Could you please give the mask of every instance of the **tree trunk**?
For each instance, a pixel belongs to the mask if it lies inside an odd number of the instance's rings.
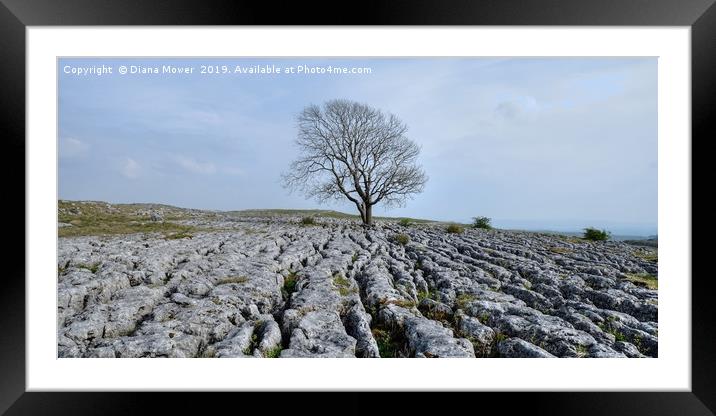
[[[372,216],[372,205],[368,204],[365,204],[365,217],[364,224],[369,225],[367,226],[372,226],[372,221],[373,223]]]
[[[366,224],[366,217],[365,213],[364,206],[363,204],[356,203],[357,208],[360,214],[361,220],[363,224]]]

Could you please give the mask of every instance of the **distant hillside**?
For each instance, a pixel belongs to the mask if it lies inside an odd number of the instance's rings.
[[[347,219],[360,219],[359,215],[355,214],[348,214],[343,212],[332,210],[322,210],[318,209],[310,210],[284,209],[246,209],[248,210],[227,211],[226,214],[247,217],[264,217],[287,216],[312,216]],[[424,219],[420,219],[405,217],[396,217],[376,216],[374,220],[397,220],[406,219],[412,222],[419,223],[431,223],[436,221]]]

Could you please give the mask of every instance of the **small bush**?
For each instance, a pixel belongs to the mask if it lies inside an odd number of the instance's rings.
[[[605,230],[601,230],[594,228],[589,227],[584,229],[584,239],[592,241],[607,241],[610,237],[610,233]]]
[[[317,223],[314,217],[310,217],[310,216],[308,217],[303,217],[301,220],[301,224],[304,225],[314,225]]]
[[[410,240],[410,237],[406,234],[397,234],[394,236],[394,240],[399,244],[404,246],[408,244]]]
[[[448,233],[450,233],[459,234],[464,232],[464,228],[461,226],[457,224],[451,224],[447,226],[446,231]]]
[[[399,225],[404,226],[406,227],[411,225],[412,223],[412,221],[408,218],[401,218],[398,223]]]
[[[486,229],[492,229],[491,222],[491,218],[490,218],[482,216],[480,217],[473,217],[473,222],[472,226],[475,228]]]

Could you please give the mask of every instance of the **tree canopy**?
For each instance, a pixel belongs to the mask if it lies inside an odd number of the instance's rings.
[[[356,205],[364,224],[372,225],[372,207],[381,202],[385,206],[402,206],[412,195],[423,191],[428,178],[417,162],[421,147],[406,137],[407,126],[393,114],[388,114],[364,104],[346,100],[330,100],[322,106],[309,105],[297,116],[298,130],[296,141],[299,151],[299,157],[293,161],[288,172],[283,173],[284,185],[291,189],[301,191],[308,197],[316,198],[320,202],[335,199],[347,199]]]

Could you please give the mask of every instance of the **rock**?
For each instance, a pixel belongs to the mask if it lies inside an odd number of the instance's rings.
[[[534,345],[519,338],[511,338],[506,340],[502,341],[497,344],[497,349],[501,357],[512,358],[555,358],[553,355],[542,349]]]
[[[414,356],[419,357],[437,358],[444,357],[475,357],[474,349],[471,343],[465,339],[453,338],[453,332],[449,329],[445,328],[434,321],[420,317],[412,317],[405,320],[405,335],[407,339],[410,350]]]
[[[273,319],[270,315],[266,315],[261,322],[261,325],[258,331],[259,332],[258,337],[260,340],[257,350],[261,352],[262,356],[265,356],[277,348],[280,348],[282,340],[281,331],[278,324]]]
[[[370,324],[372,319],[370,315],[366,313],[362,307],[355,305],[349,311],[345,319],[345,328],[347,333],[351,336],[356,339],[356,356],[368,358],[376,358],[380,356],[377,344],[371,333],[371,329]]]
[[[252,337],[254,332],[254,322],[246,322],[240,326],[231,330],[225,338],[214,345],[217,357],[243,357],[251,354]]]
[[[627,342],[619,341],[614,343],[614,349],[621,352],[628,357],[632,358],[636,357],[640,358],[645,357],[637,348],[636,346]]]
[[[453,310],[448,306],[440,302],[428,298],[424,298],[420,303],[418,307],[422,314],[427,317],[431,319],[442,321],[451,321],[453,314]]]
[[[292,331],[288,349],[282,351],[281,357],[356,357],[356,340],[348,335],[343,328],[339,315],[334,312],[312,311],[306,314],[299,322],[298,326]]]
[[[457,315],[458,323],[458,331],[473,344],[476,355],[480,357],[487,357],[491,355],[495,339],[495,333],[493,329],[483,324],[476,318],[465,315],[462,311],[459,311]]]
[[[156,222],[180,215],[186,225],[198,227],[191,239],[171,240],[157,234],[61,237],[58,246],[57,340],[58,357],[376,357],[387,348],[401,357],[543,357],[656,357],[658,352],[658,291],[629,283],[627,273],[658,275],[658,264],[635,255],[636,247],[616,241],[595,244],[569,241],[557,236],[524,232],[468,229],[463,234],[447,234],[441,225],[424,224],[407,228],[383,219],[367,230],[352,220],[322,217],[318,226],[301,226],[299,217],[281,215],[270,217],[143,205],[128,215],[136,220],[147,217]],[[60,212],[69,217],[101,209],[113,214],[131,209],[103,203],[61,203]],[[391,239],[396,233],[407,233],[411,244],[394,244]]]

